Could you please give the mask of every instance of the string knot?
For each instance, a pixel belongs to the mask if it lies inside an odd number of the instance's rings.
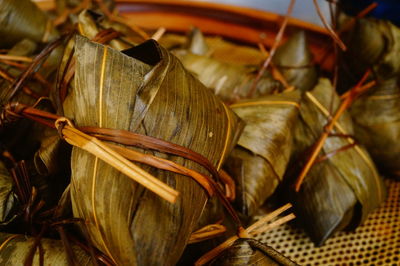
[[[7,103],[3,108],[0,114],[0,129],[4,127],[5,125],[13,123],[17,121],[21,118],[22,118],[22,113],[27,106],[23,104],[17,102],[13,102],[11,103]]]
[[[65,117],[59,117],[55,122],[55,127],[57,130],[61,139],[64,139],[64,136],[62,132],[65,126],[67,125],[71,127],[74,127],[73,123],[67,118]]]

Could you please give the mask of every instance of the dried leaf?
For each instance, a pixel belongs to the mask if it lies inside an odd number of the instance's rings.
[[[378,80],[385,80],[397,77],[400,73],[400,61],[398,56],[400,52],[400,29],[388,21],[384,20],[379,20],[372,18],[364,18],[358,20],[352,29],[344,34],[344,39],[348,48],[347,52],[341,54],[340,63],[339,82],[340,90],[345,91],[354,86],[365,72],[369,69],[373,69]],[[347,23],[341,23],[344,25]]]
[[[94,126],[117,129],[124,129],[169,141],[196,151],[206,157],[218,168],[234,145],[238,135],[238,118],[232,113],[209,91],[189,74],[184,69],[177,59],[154,41],[150,41],[122,53],[98,44],[92,43],[77,35],[75,50],[77,65],[75,77],[75,88],[69,94],[64,103],[64,110],[67,117],[73,118],[77,126]],[[72,174],[71,193],[74,215],[88,221],[88,228],[95,245],[118,264],[169,265],[176,263],[196,225],[207,199],[204,190],[194,181],[184,176],[144,166],[142,167],[181,193],[176,204],[170,204],[84,151],[74,148],[72,155]],[[156,155],[174,161],[194,170],[207,174],[198,164],[182,158],[156,153]]]
[[[226,162],[225,166],[229,173],[234,177],[237,184],[237,200],[238,208],[245,216],[252,216],[255,212],[275,190],[279,183],[281,182],[288,163],[292,149],[292,144],[293,132],[297,119],[300,97],[299,92],[292,92],[277,95],[273,95],[257,99],[244,101],[231,105],[232,110],[246,123],[246,125],[236,147]]]
[[[215,59],[204,56],[196,55],[189,52],[180,50],[175,52],[175,54],[181,61],[185,67],[190,71],[207,87],[213,90],[216,95],[220,97],[224,101],[231,102],[236,100],[239,98],[246,98],[256,74],[256,67],[252,66],[245,66],[237,64],[236,65],[222,62]],[[257,85],[256,93],[253,96],[254,98],[270,94],[281,89],[281,84],[277,81],[273,79],[270,73],[266,72]]]
[[[254,265],[273,265],[294,266],[298,264],[290,260],[272,248],[253,239],[244,239],[242,238],[235,241],[232,246],[227,249],[220,255],[208,264],[206,265],[216,265],[220,266],[227,265],[225,266]]]
[[[273,61],[290,85],[295,87],[304,92],[312,89],[317,84],[317,71],[313,61],[313,57],[307,43],[306,36],[304,31],[299,31],[291,36],[285,43],[278,48],[274,57],[273,56]]]
[[[327,158],[315,163],[306,177],[299,192],[294,194],[295,206],[298,216],[303,220],[305,228],[314,242],[320,245],[337,230],[346,229],[353,229],[363,222],[366,218],[385,198],[385,188],[383,182],[366,150],[354,142],[353,135],[353,125],[349,115],[346,111],[335,125],[335,131],[331,134],[340,134],[328,137],[324,144],[321,155]],[[307,92],[301,104],[300,113],[300,120],[295,133],[296,152],[294,161],[296,165],[301,160],[307,158],[306,152],[322,133],[329,118],[329,107],[332,101],[333,111],[339,106],[339,98],[333,91],[332,84],[326,79],[320,79],[319,83],[311,92]]]
[[[7,48],[11,47],[18,42],[26,38],[27,38],[37,43],[50,41],[58,37],[58,33],[55,29],[51,27],[51,22],[45,13],[37,7],[34,3],[29,0],[21,0],[17,1],[13,0],[0,0],[0,39],[1,37],[0,47]]]
[[[4,265],[25,265],[27,255],[34,246],[35,238],[22,235],[15,235],[3,233],[0,233],[0,263]],[[44,265],[69,265],[67,255],[61,241],[59,240],[47,239],[43,238],[40,242],[43,248],[43,259]],[[86,252],[77,246],[73,244],[72,249],[77,260],[78,265],[93,265],[91,258]],[[32,265],[40,265],[40,261],[39,248],[35,252]]]
[[[129,27],[120,23],[116,22],[112,22],[107,18],[103,15],[95,12],[91,10],[83,10],[78,17],[78,27],[80,34],[90,39],[94,39],[97,34],[106,29],[113,29],[124,34],[125,37],[132,37],[137,36]],[[112,48],[119,50],[123,50],[134,46],[136,42],[133,42],[126,38],[122,37],[116,38],[109,43]],[[141,38],[138,40],[142,40]]]
[[[387,80],[383,81],[369,92],[356,100],[352,106],[350,111],[354,121],[355,129],[355,133],[358,140],[365,145],[373,158],[382,171],[391,175],[400,173],[400,146],[399,142],[400,134],[400,126],[399,122],[400,116],[400,86],[397,78]]]

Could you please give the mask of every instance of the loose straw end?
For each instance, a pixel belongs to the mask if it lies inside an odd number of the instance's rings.
[[[167,201],[171,203],[176,203],[179,192],[169,186],[156,178],[136,165],[132,163],[120,154],[114,151],[105,143],[80,131],[74,127],[71,121],[63,117],[56,120],[55,125],[61,136],[63,138],[69,143],[82,149],[90,153],[116,169],[127,176],[131,179],[137,182]]]
[[[180,194],[177,190],[174,194],[173,192],[170,197],[166,198],[164,198],[164,199],[173,204],[175,204]]]

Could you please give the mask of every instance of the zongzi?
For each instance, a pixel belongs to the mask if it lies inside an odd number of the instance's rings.
[[[74,89],[70,91],[64,103],[64,114],[73,119],[77,126],[94,126],[106,128],[127,130],[166,140],[190,149],[203,155],[219,170],[227,155],[236,143],[240,129],[240,120],[218,99],[189,73],[183,67],[176,57],[151,40],[121,53],[111,48],[91,42],[77,35],[75,48],[76,54],[76,69],[74,81]],[[72,167],[71,195],[74,215],[87,221],[88,229],[95,246],[109,256],[115,263],[127,265],[172,265],[177,262],[183,251],[207,201],[207,194],[196,182],[184,176],[144,166],[142,167],[181,193],[175,204],[170,204],[123,175],[110,166],[84,151],[74,148],[71,161]],[[156,152],[155,155],[166,158],[202,173],[208,174],[200,165],[189,160]]]
[[[44,43],[53,40],[58,37],[58,33],[56,29],[52,27],[51,22],[46,13],[41,10],[30,0],[1,0],[0,3],[0,47],[5,48],[9,48],[23,39],[29,39],[37,43]]]
[[[285,93],[249,100],[239,102],[230,106],[233,110],[246,124],[246,125],[237,145],[227,160],[225,167],[235,180],[237,185],[237,201],[238,209],[246,216],[252,216],[255,212],[275,190],[279,183],[281,182],[289,160],[292,149],[293,132],[297,119],[300,97],[300,92],[295,92]]]
[[[204,85],[213,90],[216,95],[220,97],[223,101],[230,102],[235,101],[239,98],[245,98],[249,92],[253,81],[257,73],[257,66],[245,66],[236,64],[228,64],[206,56],[202,56],[183,51],[176,51],[175,54],[180,59],[184,66],[196,76]],[[258,83],[257,82],[256,92],[253,96],[254,98],[271,94],[282,89],[281,85],[278,81],[274,80],[270,73],[266,72]]]
[[[115,49],[122,50],[130,48],[134,46],[136,42],[132,42],[131,39],[138,36],[127,26],[117,22],[112,22],[103,15],[95,12],[91,10],[83,10],[78,17],[78,27],[80,34],[90,39],[94,39],[100,33],[105,30],[113,29],[119,36],[110,41],[110,46]]]
[[[356,84],[361,77],[368,69],[372,69],[378,80],[385,80],[398,77],[400,73],[400,29],[388,21],[371,18],[364,18],[358,20],[353,28],[342,34],[348,48],[347,51],[341,54],[340,62],[339,83],[339,91],[345,91]],[[346,25],[345,21],[351,18],[345,17],[341,24]]]
[[[289,85],[293,86],[303,92],[311,89],[317,84],[317,73],[316,68],[313,64],[313,57],[308,47],[305,32],[299,31],[291,36],[284,44],[277,48],[276,52],[273,58],[273,61],[275,65],[281,72],[289,84]]]
[[[348,230],[353,229],[363,222],[371,211],[378,207],[385,197],[385,189],[384,184],[376,169],[374,164],[365,149],[357,144],[352,137],[353,133],[353,125],[349,114],[345,112],[335,125],[335,129],[329,136],[322,147],[322,153],[306,176],[298,193],[292,193],[297,216],[302,219],[305,229],[316,244],[320,245],[336,231],[344,229]],[[320,79],[316,87],[311,91],[306,93],[301,103],[299,122],[294,133],[296,150],[292,166],[294,167],[307,157],[307,151],[324,131],[325,125],[330,117],[329,106],[335,110],[339,104],[339,97],[333,91],[332,84],[326,79]]]
[[[372,157],[382,171],[390,176],[394,175],[400,177],[400,146],[399,142],[400,136],[400,86],[398,77],[386,80],[383,80],[368,92],[355,101],[350,110],[352,116],[354,121],[355,135],[359,141],[366,146]]]
[[[294,266],[298,264],[285,257],[281,254],[272,248],[254,239],[248,239],[240,238],[234,242],[232,246],[227,249],[207,265],[230,266],[255,265],[259,266],[263,265],[264,266],[268,265],[269,266],[277,265],[284,266]]]
[[[400,145],[398,141],[400,134],[400,111],[399,107],[400,99],[400,57],[398,56],[400,52],[400,29],[396,26],[387,21],[370,18],[358,20],[353,30],[346,35],[349,49],[343,56],[341,68],[343,75],[339,80],[342,87],[350,84],[354,84],[355,80],[368,68],[373,69],[373,73],[370,78],[377,81],[377,85],[371,89],[355,101],[350,110],[352,116],[354,121],[355,133],[357,140],[364,144],[377,164],[381,171],[391,176],[400,176]]]
[[[5,233],[0,233],[0,263],[3,265],[61,265],[71,265],[69,256],[65,250],[62,241],[44,238],[39,241],[40,248],[36,246],[37,248],[33,254],[34,255],[30,263],[28,256],[29,254],[35,246],[35,238],[22,235],[9,234]],[[76,245],[71,246],[74,257],[74,262],[78,265],[93,265],[92,259],[88,253]]]
[[[247,97],[252,85],[252,83],[257,74],[257,65],[245,65],[239,60],[236,62],[230,62],[226,60],[229,56],[218,54],[214,57],[209,55],[209,52],[215,52],[209,48],[205,39],[199,30],[195,28],[191,31],[188,41],[184,46],[184,49],[176,49],[173,51],[187,69],[193,73],[205,86],[213,90],[216,95],[226,102],[230,102]],[[281,85],[278,81],[274,80],[270,73],[266,72],[258,83],[253,98],[273,93],[282,89]],[[223,47],[229,47],[233,45],[222,42]],[[246,51],[244,56],[250,52]],[[263,55],[260,52],[260,57]],[[225,60],[220,59],[225,57]]]

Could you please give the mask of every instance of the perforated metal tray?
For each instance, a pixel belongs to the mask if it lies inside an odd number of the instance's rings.
[[[359,227],[353,232],[339,232],[332,237],[321,247],[316,247],[301,229],[296,228],[292,225],[284,225],[265,233],[261,234],[258,238],[263,242],[273,247],[294,261],[301,265],[390,265],[400,265],[400,181],[387,180],[386,182],[388,189],[388,197],[385,203],[378,209],[370,215],[363,225]]]

